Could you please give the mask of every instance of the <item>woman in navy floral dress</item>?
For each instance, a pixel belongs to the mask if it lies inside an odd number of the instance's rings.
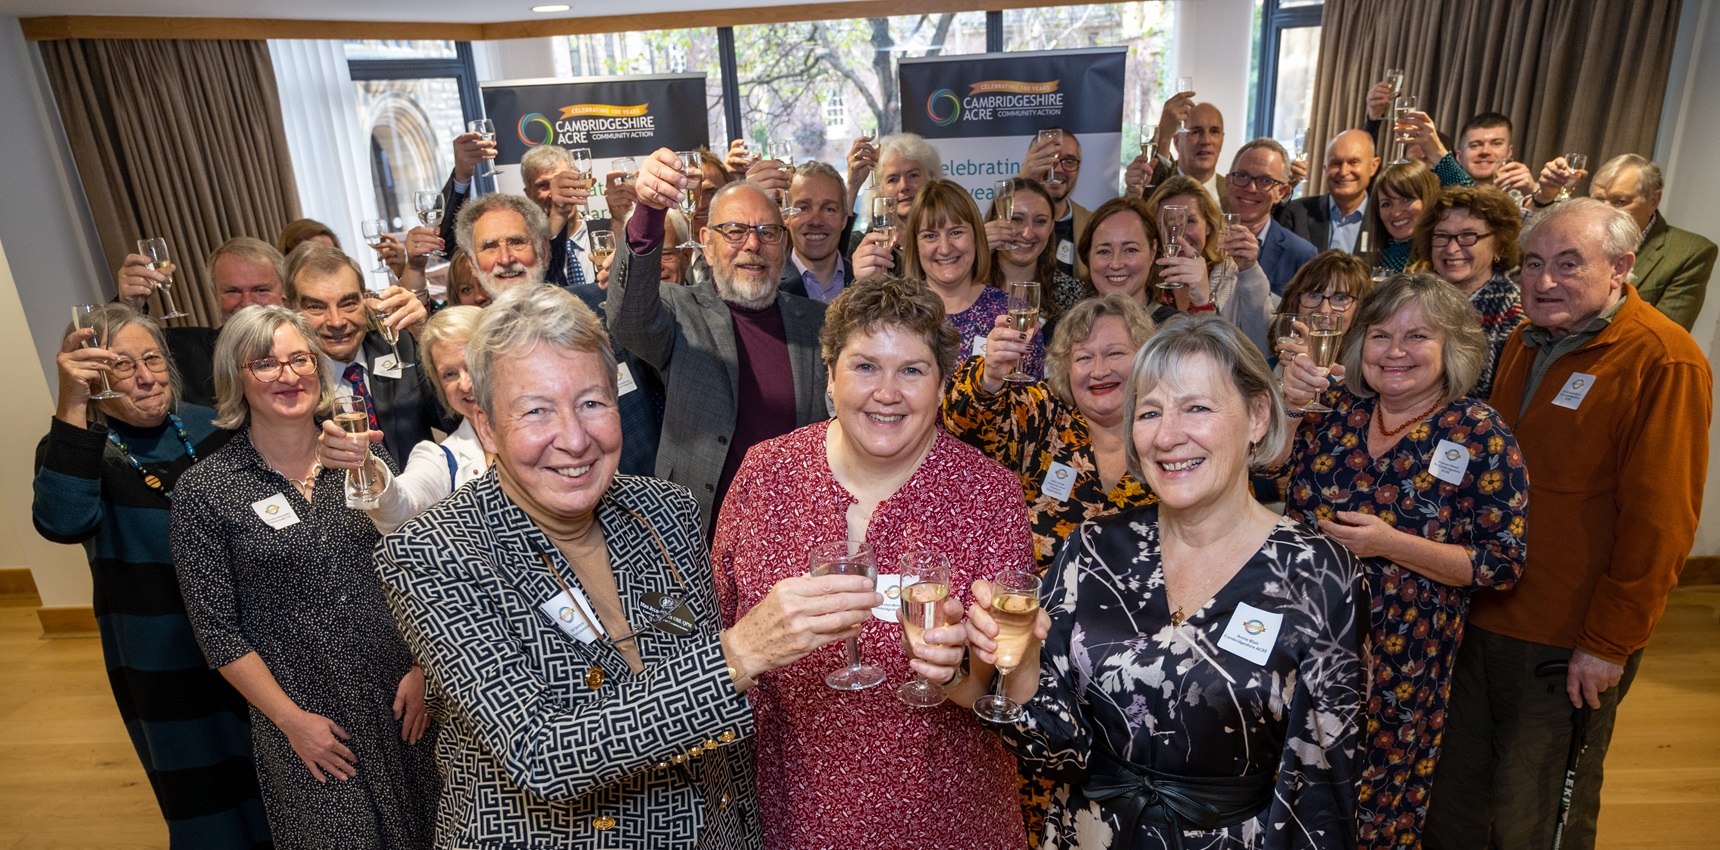
[[[1364,301],[1346,337],[1342,354],[1346,386],[1324,393],[1332,414],[1306,416],[1292,446],[1288,516],[1318,526],[1364,559],[1363,575],[1373,623],[1365,660],[1369,670],[1357,829],[1362,847],[1418,847],[1444,721],[1451,674],[1473,588],[1509,589],[1519,577],[1524,561],[1528,477],[1516,441],[1497,413],[1485,404],[1462,396],[1488,354],[1478,315],[1466,297],[1431,275],[1398,275]],[[1297,406],[1328,385],[1303,354],[1286,371],[1286,401]]]

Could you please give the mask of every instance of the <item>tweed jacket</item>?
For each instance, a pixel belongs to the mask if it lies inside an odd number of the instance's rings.
[[[688,487],[699,506],[702,523],[708,534],[714,528],[716,487],[721,476],[738,414],[739,368],[733,316],[712,285],[662,286],[660,282],[661,244],[648,255],[637,255],[626,239],[620,237],[606,305],[608,327],[613,340],[655,368],[664,381],[666,403],[657,455],[656,476]],[[778,292],[777,302],[782,314],[794,381],[797,428],[829,418],[825,395],[827,371],[821,359],[819,337],[826,305],[806,298]]]
[[[424,671],[443,726],[436,753],[445,782],[437,811],[436,848],[578,848],[722,850],[757,847],[761,841],[751,769],[752,714],[747,698],[734,689],[718,637],[721,621],[695,504],[683,488],[655,479],[618,475],[596,508],[623,609],[635,631],[652,620],[641,597],[652,592],[684,600],[696,628],[687,636],[649,630],[636,640],[644,671],[634,675],[620,653],[602,639],[587,644],[569,635],[540,607],[562,591],[538,555],[542,551],[572,588],[580,582],[554,545],[503,490],[494,469],[384,539],[375,561],[397,623]]]
[[[1708,283],[1716,263],[1718,249],[1715,243],[1697,234],[1670,226],[1663,215],[1656,214],[1638,250],[1630,278],[1642,299],[1687,330],[1691,329],[1702,308]]]

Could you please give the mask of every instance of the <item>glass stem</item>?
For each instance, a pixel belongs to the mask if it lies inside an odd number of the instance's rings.
[[[847,640],[847,648],[848,666],[852,668],[857,668],[861,666],[860,653],[858,643],[858,637]]]

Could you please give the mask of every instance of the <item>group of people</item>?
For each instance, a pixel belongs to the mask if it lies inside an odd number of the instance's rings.
[[[527,196],[479,192],[475,172],[494,144],[460,135],[440,229],[416,228],[380,250],[401,282],[376,292],[330,234],[296,222],[289,253],[252,236],[232,239],[206,261],[224,316],[220,329],[162,327],[142,309],[160,274],[135,255],[116,272],[118,299],[64,339],[56,416],[39,452],[35,522],[47,538],[87,544],[113,688],[178,847],[813,847],[890,844],[951,848],[1447,848],[1593,845],[1602,763],[1615,715],[1694,537],[1706,468],[1713,376],[1689,333],[1716,249],[1659,216],[1660,170],[1630,153],[1606,162],[1585,199],[1556,197],[1588,176],[1556,158],[1536,178],[1512,158],[1509,121],[1488,113],[1465,124],[1454,151],[1422,113],[1390,129],[1415,136],[1411,162],[1380,169],[1370,128],[1340,133],[1325,149],[1325,195],[1290,198],[1306,167],[1270,138],[1247,142],[1220,175],[1224,117],[1186,91],[1166,103],[1156,150],[1128,165],[1121,194],[1089,212],[1071,199],[1083,155],[1072,133],[1027,148],[1007,220],[945,178],[935,146],[911,134],[855,139],[844,167],[753,158],[739,141],[692,171],[666,149],[605,180],[615,255],[594,260],[584,206],[592,189],[559,147],[535,147],[519,165]],[[1587,705],[1588,743],[1565,821],[1558,801],[1574,707]],[[1039,327],[1015,326],[1003,290],[1025,280],[1044,289]],[[431,302],[422,284],[431,252],[451,255],[447,304]],[[896,227],[858,228],[872,198],[893,198]],[[1160,228],[1167,206],[1185,210],[1172,252]]]

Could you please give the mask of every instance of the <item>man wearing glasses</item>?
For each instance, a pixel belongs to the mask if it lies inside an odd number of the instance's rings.
[[[730,481],[750,446],[828,417],[825,399],[826,374],[818,341],[825,305],[778,291],[789,240],[778,205],[757,185],[740,180],[718,189],[709,205],[708,225],[699,231],[715,286],[661,287],[660,271],[666,209],[678,203],[689,182],[674,152],[663,148],[644,160],[636,186],[639,204],[617,249],[605,307],[611,337],[657,370],[664,382],[666,396],[656,475],[686,486],[697,500],[707,538]]]
[[[1074,202],[1071,196],[1079,177],[1081,165],[1081,146],[1077,137],[1066,129],[1061,129],[1056,143],[1042,133],[1030,144],[1019,177],[1039,181],[1052,199],[1057,261],[1060,271],[1085,280],[1089,272],[1083,258],[1077,257],[1076,240],[1088,223],[1090,211]],[[1047,182],[1048,175],[1058,182]]]
[[[1242,225],[1254,234],[1259,244],[1258,263],[1267,276],[1273,295],[1282,295],[1284,288],[1299,269],[1319,253],[1311,243],[1282,226],[1274,226],[1271,215],[1274,207],[1288,197],[1290,173],[1287,151],[1276,141],[1266,136],[1249,142],[1238,151],[1225,185],[1230,209],[1240,216]]]

